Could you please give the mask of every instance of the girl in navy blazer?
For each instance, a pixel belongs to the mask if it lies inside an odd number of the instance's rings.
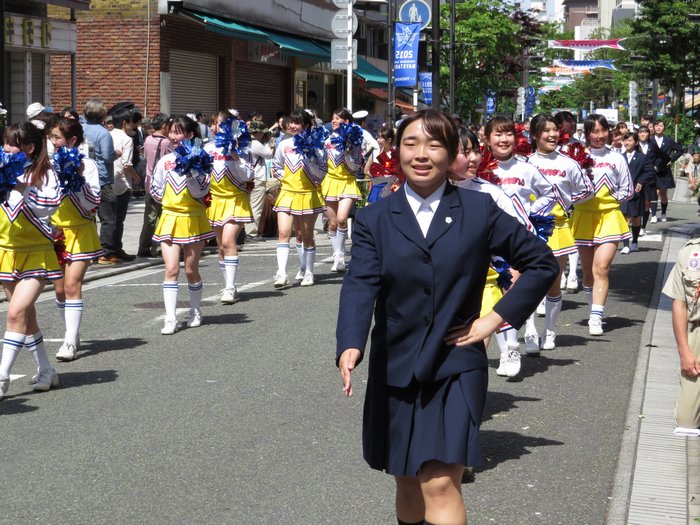
[[[388,197],[357,212],[350,263],[341,291],[336,356],[346,395],[352,395],[351,372],[362,360],[373,316],[374,322],[363,422],[363,455],[371,467],[395,476],[397,520],[401,523],[467,523],[461,492],[461,479],[465,465],[480,465],[479,431],[487,384],[487,361],[483,341],[505,321],[519,328],[556,277],[559,268],[547,245],[497,206],[490,196],[446,184],[447,171],[457,155],[458,133],[452,119],[432,109],[417,112],[404,120],[397,132],[398,155],[408,184]],[[523,275],[485,317],[479,318],[481,298],[492,254],[501,256]]]
[[[623,140],[625,150],[623,154],[627,161],[634,189],[634,195],[630,200],[621,204],[620,209],[629,222],[632,233],[632,242],[626,239],[621,253],[625,254],[638,251],[638,240],[641,229],[641,219],[645,212],[645,187],[654,183],[655,176],[653,166],[646,155],[639,149],[639,139],[637,133],[629,132],[624,135]]]

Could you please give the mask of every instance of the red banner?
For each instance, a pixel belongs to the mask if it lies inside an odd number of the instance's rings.
[[[618,38],[620,39],[602,40],[548,40],[548,48],[561,49],[566,49],[586,51],[591,51],[602,48],[607,48],[624,50],[620,43],[625,38]]]

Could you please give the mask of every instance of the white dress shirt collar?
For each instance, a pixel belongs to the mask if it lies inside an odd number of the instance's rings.
[[[446,181],[440,187],[425,199],[417,194],[414,190],[411,189],[408,183],[404,184],[405,192],[408,203],[418,222],[424,237],[426,237],[431,222],[446,188]]]

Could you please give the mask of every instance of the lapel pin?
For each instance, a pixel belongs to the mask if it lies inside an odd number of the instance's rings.
[[[451,217],[447,217],[446,216],[445,221],[447,224],[451,224],[452,223],[452,219]]]

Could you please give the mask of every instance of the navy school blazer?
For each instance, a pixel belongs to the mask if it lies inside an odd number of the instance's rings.
[[[628,165],[633,184],[634,186],[638,183],[645,185],[649,185],[655,181],[655,174],[653,165],[649,157],[640,151],[638,150],[633,153],[632,159],[628,161]],[[622,154],[627,158],[627,153]]]
[[[354,224],[350,264],[342,285],[336,334],[337,338],[336,365],[342,352],[349,348],[360,348],[362,359],[373,317],[369,373],[372,379],[391,386],[405,387],[415,379],[422,383],[434,382],[469,370],[488,367],[484,343],[461,347],[449,346],[442,341],[450,328],[457,324],[470,322],[478,317],[488,268],[492,255],[500,255],[523,275],[495,307],[495,311],[514,327],[520,327],[545,295],[559,271],[557,262],[548,246],[496,205],[490,195],[458,188],[448,183],[425,238],[408,202],[403,188],[382,200],[359,210]]]

